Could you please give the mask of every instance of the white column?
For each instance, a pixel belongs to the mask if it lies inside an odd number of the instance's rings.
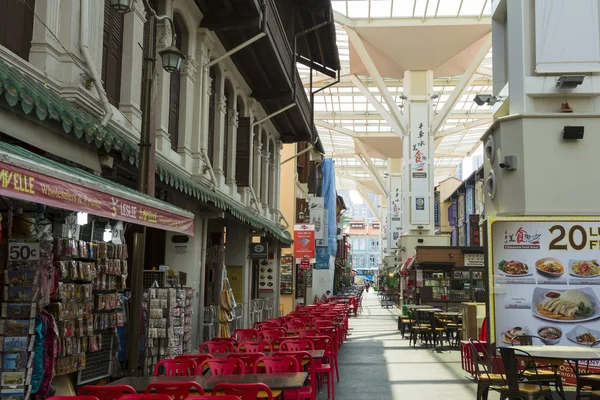
[[[263,212],[265,215],[268,213],[269,203],[269,186],[270,178],[269,180],[270,162],[270,145],[269,140],[267,135],[266,139],[266,143],[263,144],[262,161],[262,167],[261,190],[262,196],[261,194]]]
[[[60,17],[59,11],[61,9],[59,0],[48,0],[46,1],[37,1],[35,5],[35,12],[39,17],[48,27],[48,29],[36,18],[34,18],[32,40],[29,58],[29,62],[40,70],[44,71],[51,77],[64,81],[62,74],[65,66],[61,65],[60,58],[63,51],[59,43],[50,33],[50,31],[58,35],[63,30],[74,30],[77,28],[73,24],[63,25],[59,25]]]
[[[280,211],[280,197],[281,175],[281,151],[283,147],[283,142],[279,140],[275,142],[275,149],[276,151],[274,159],[274,171],[274,186],[273,209],[276,211]],[[279,216],[277,212],[275,212],[274,217],[275,224],[279,222]]]
[[[169,154],[171,150],[170,136],[168,132],[169,116],[170,75],[163,69],[161,58],[157,56],[156,65],[156,74],[155,78],[156,86],[156,105],[153,109],[155,113],[156,139],[156,150],[165,154]],[[164,21],[157,24],[157,38],[156,49],[157,53],[165,48],[170,46],[172,42],[172,33],[170,24]],[[166,1],[165,5],[167,15],[171,15],[171,3]]]
[[[233,98],[229,100],[231,105],[229,112],[229,121],[227,121],[227,134],[229,135],[228,142],[229,143],[228,160],[224,160],[228,166],[228,177],[226,177],[226,183],[230,188],[232,196],[235,190],[236,182],[234,178],[235,174],[236,166],[237,135],[237,130],[239,126],[239,114],[236,110],[235,103],[235,98],[232,93]]]
[[[192,152],[194,160],[194,174],[202,175],[202,167],[206,164],[206,160],[204,160],[203,149],[208,152],[207,146],[208,140],[208,124],[209,102],[212,81],[209,75],[209,69],[202,67],[210,61],[210,56],[211,52],[214,48],[214,43],[212,35],[204,28],[198,28],[197,33],[197,47],[196,45],[197,54],[196,58],[199,60],[200,76],[201,81],[199,86],[196,91],[198,104],[196,108],[198,112],[192,117],[194,122],[192,140]]]
[[[220,81],[215,86],[218,91],[216,95],[215,126],[213,161],[213,168],[219,186],[223,183],[225,179],[223,166],[225,162],[223,151],[225,142],[224,139],[227,132],[227,127],[225,119],[225,116],[227,112],[227,100],[223,92],[224,88],[224,80],[221,74]]]
[[[192,167],[192,159],[194,128],[194,122],[193,117],[197,114],[195,101],[197,91],[196,88],[196,76],[198,68],[198,64],[192,55],[187,55],[182,66],[180,78],[180,92],[179,115],[179,127],[178,131],[179,135],[177,148],[177,152],[181,155],[184,168],[189,171]]]
[[[145,13],[142,7],[135,7],[133,12],[128,13],[124,15],[123,44],[120,100],[119,109],[133,125],[137,130],[141,129],[142,112],[140,103],[141,99],[142,77],[143,52],[140,46],[143,42],[145,18]]]
[[[409,132],[403,143],[404,167],[404,182],[403,233],[413,232],[417,231],[433,235],[435,229],[433,213],[434,203],[433,195],[434,191],[433,168],[433,137],[430,133],[431,129],[432,109],[430,96],[433,91],[433,71],[406,71],[404,81],[404,93],[408,98]]]

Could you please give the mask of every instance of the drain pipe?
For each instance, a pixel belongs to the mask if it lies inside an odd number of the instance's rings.
[[[202,147],[201,151],[208,170],[215,190],[217,189],[217,181],[212,165],[208,156],[208,153],[206,149]]]
[[[89,23],[88,25],[89,7],[89,0],[80,0],[80,50],[87,66],[89,74],[93,81],[103,106],[105,113],[101,123],[102,126],[107,126],[109,123],[113,115],[112,107],[109,102],[105,91],[102,85],[101,78],[98,73],[94,62],[89,51],[88,43]]]

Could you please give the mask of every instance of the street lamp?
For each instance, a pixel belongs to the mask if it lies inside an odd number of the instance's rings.
[[[158,16],[147,0],[142,0],[146,12],[147,38],[144,49],[141,97],[142,121],[139,146],[140,150],[138,185],[138,191],[153,197],[155,193],[154,174],[155,147],[152,145],[155,141],[155,132],[151,129],[152,107],[152,101],[151,97],[156,57],[155,45],[156,41],[155,21],[167,20],[170,24],[172,35],[172,42],[170,46],[160,52],[164,70],[169,73],[178,71],[184,54],[174,46],[176,37],[174,24],[172,19],[167,15]],[[128,341],[128,376],[137,376],[138,372],[140,326],[141,308],[143,287],[142,285],[143,277],[145,246],[146,229],[144,226],[143,233],[134,233],[133,264],[131,275],[131,293]],[[110,0],[111,7],[118,13],[126,13],[132,11],[134,0]]]

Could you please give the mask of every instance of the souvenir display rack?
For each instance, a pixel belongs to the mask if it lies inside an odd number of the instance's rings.
[[[9,245],[7,267],[4,271],[2,293],[0,328],[1,389],[3,397],[28,398],[31,392],[31,378],[33,370],[33,350],[35,339],[34,334],[35,320],[40,292],[40,250],[38,241],[16,240],[10,240]]]
[[[127,255],[127,247],[122,244],[99,242],[89,242],[82,240],[62,238],[55,241],[55,269],[58,280],[57,289],[49,306],[49,311],[57,321],[59,348],[58,356],[55,362],[55,376],[80,371],[79,381],[91,381],[110,376],[110,359],[112,354],[113,340],[116,327],[123,325],[123,314],[120,293],[125,288],[128,271]],[[92,360],[94,365],[89,364]]]
[[[194,289],[188,288],[161,288],[156,287],[148,289],[144,296],[147,320],[146,347],[146,355],[143,372],[147,375],[153,375],[154,366],[163,358],[171,358],[192,351],[192,322]]]

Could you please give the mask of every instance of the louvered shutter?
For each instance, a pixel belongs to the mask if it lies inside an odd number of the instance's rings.
[[[209,159],[211,163],[214,167],[214,144],[215,122],[215,102],[216,92],[215,94],[216,86],[216,75],[215,71],[211,67],[210,74],[212,88],[211,93],[209,100],[208,127],[207,150]]]
[[[103,48],[102,77],[104,83],[107,96],[111,104],[118,108],[120,98],[122,52],[123,30],[123,16],[112,9],[108,0],[105,0],[104,15]]]
[[[180,70],[170,73],[170,84],[169,107],[169,132],[172,150],[177,151],[179,139],[179,117],[180,103],[181,81],[181,75]],[[176,47],[180,49],[182,48],[182,32],[178,23],[175,21]]]
[[[251,140],[251,121],[250,117],[240,117],[237,132],[236,161],[236,167],[235,178],[238,187],[250,187],[250,162],[252,149]]]
[[[29,54],[31,46],[33,27],[35,4],[35,0],[0,0],[0,45],[4,46],[21,58],[25,60],[29,60]]]
[[[228,176],[228,161],[229,139],[229,119],[230,113],[229,104],[230,98],[229,93],[225,92],[225,115],[224,120],[225,118],[223,133],[224,137],[223,142],[223,170],[225,178],[229,177]]]

